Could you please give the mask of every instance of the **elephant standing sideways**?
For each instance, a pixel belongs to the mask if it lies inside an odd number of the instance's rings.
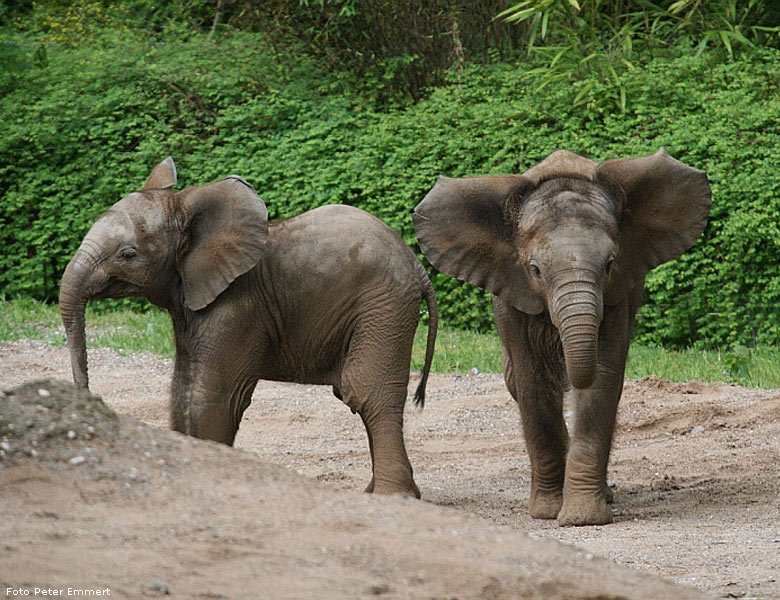
[[[367,430],[374,475],[366,491],[419,495],[403,440],[402,429],[412,347],[422,298],[427,304],[430,317],[425,363],[415,399],[422,406],[437,331],[437,310],[432,286],[421,264],[399,236],[378,219],[354,207],[335,205],[322,207],[293,218],[268,224],[266,207],[250,185],[235,176],[208,185],[174,191],[177,180],[174,163],[170,157],[154,168],[143,189],[120,200],[95,222],[64,272],[60,293],[60,308],[67,335],[75,383],[88,387],[84,310],[88,298],[143,297],[171,314],[175,339],[175,359],[169,420],[173,430],[231,445],[258,379],[332,385],[334,394],[361,416]]]
[[[604,524],[612,521],[606,471],[629,343],[647,272],[691,247],[705,228],[712,196],[705,173],[682,164],[661,149],[655,155],[596,163],[567,151],[557,151],[522,175],[490,176],[457,179],[441,178],[415,210],[414,223],[423,253],[438,270],[493,292],[495,320],[505,349],[505,380],[511,394],[518,403],[532,470],[529,512],[535,518],[557,519],[560,525]],[[562,413],[563,395],[570,388],[576,412],[570,437]]]

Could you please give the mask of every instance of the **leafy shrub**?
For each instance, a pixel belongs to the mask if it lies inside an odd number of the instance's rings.
[[[780,343],[780,184],[775,163],[780,147],[776,125],[780,110],[780,52],[754,49],[726,63],[711,55],[656,58],[618,76],[628,93],[624,114],[617,110],[614,84],[596,78],[540,89],[533,77],[521,77],[517,65],[473,66],[451,74],[451,80],[417,103],[380,110],[357,96],[341,93],[331,77],[307,56],[274,48],[262,34],[239,32],[211,43],[205,34],[190,34],[182,41],[162,43],[137,34],[103,35],[84,47],[48,44],[45,61],[34,60],[39,43],[31,37],[5,34],[0,59],[15,68],[0,70],[0,109],[5,129],[0,142],[0,244],[0,293],[55,300],[62,270],[94,218],[123,195],[140,187],[152,166],[170,154],[176,159],[183,185],[196,185],[236,172],[255,184],[274,218],[288,217],[323,204],[342,203],[363,207],[383,219],[416,248],[410,212],[433,185],[438,174],[450,176],[521,172],[560,147],[597,159],[652,153],[663,144],[674,157],[708,172],[715,193],[711,224],[694,249],[649,274],[646,300],[635,333],[642,342],[673,345],[751,345]],[[492,327],[488,294],[435,272],[433,276],[444,321],[454,326],[484,330]]]

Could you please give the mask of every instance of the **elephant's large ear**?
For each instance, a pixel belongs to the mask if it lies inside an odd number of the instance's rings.
[[[705,228],[711,204],[711,189],[705,173],[677,161],[662,148],[652,156],[610,160],[600,164],[597,168],[598,180],[625,193],[625,205],[619,228],[618,254],[610,281],[605,291],[605,302],[610,305],[619,302],[652,268],[677,256],[692,246]]]
[[[174,187],[177,183],[177,171],[173,159],[169,156],[154,168],[144,185],[142,191],[153,189],[168,189]]]
[[[237,278],[255,266],[262,256],[268,235],[268,213],[265,205],[251,186],[238,176],[231,176],[221,181],[200,187],[183,190],[179,195],[185,223],[185,239],[178,258],[178,266],[183,282],[185,305],[192,310],[199,310],[207,306]]]
[[[414,225],[421,249],[432,265],[442,272],[488,290],[513,306],[529,314],[539,314],[544,308],[542,300],[531,290],[524,267],[519,263],[506,203],[517,202],[534,184],[524,176],[504,176],[490,176],[455,179],[440,177],[432,189],[414,210]]]

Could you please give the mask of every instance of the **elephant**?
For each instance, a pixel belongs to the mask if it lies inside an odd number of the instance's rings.
[[[171,156],[153,169],[141,191],[123,197],[94,222],[63,273],[60,290],[60,312],[67,336],[74,382],[81,388],[89,388],[84,311],[88,299],[140,297],[169,313],[173,326],[175,353],[170,399],[170,427],[176,431],[231,446],[259,379],[332,386],[333,393],[364,420],[372,461],[372,478],[366,491],[420,496],[403,440],[403,423],[412,347],[422,299],[427,305],[429,320],[425,361],[415,396],[416,405],[423,406],[438,326],[438,312],[434,292],[424,267],[401,237],[379,219],[358,208],[342,205],[323,206],[291,218],[268,223],[268,209],[249,183],[237,176],[176,192],[177,171]]]
[[[504,379],[510,393],[519,406],[522,426],[531,465],[530,516],[541,519],[557,519],[559,526],[607,524],[613,521],[612,496],[606,477],[618,403],[622,392],[628,348],[648,271],[689,249],[705,229],[711,203],[711,190],[705,173],[677,161],[662,148],[652,156],[613,159],[598,163],[566,150],[558,150],[522,174],[440,179],[413,211],[414,228],[423,253],[437,270],[492,292],[495,323],[504,348]],[[570,435],[563,413],[564,395],[569,393],[575,412]]]

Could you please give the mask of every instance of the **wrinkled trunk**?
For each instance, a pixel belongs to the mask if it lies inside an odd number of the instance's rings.
[[[63,275],[60,291],[59,304],[61,317],[65,328],[70,355],[73,378],[77,386],[84,389],[88,389],[88,377],[87,356],[85,332],[85,310],[87,301],[89,297],[88,280],[93,271],[80,262],[80,253],[77,253],[68,265]]]
[[[581,280],[563,282],[558,286],[553,295],[551,305],[551,316],[560,334],[568,376],[573,388],[584,389],[590,387],[596,378],[598,361],[598,333],[603,314],[603,302],[601,290],[595,283]]]

